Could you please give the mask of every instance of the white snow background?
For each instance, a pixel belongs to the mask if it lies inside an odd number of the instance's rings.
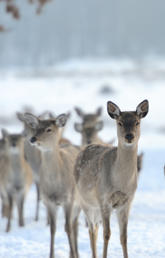
[[[56,115],[70,111],[71,115],[65,130],[65,136],[76,144],[80,144],[80,135],[74,131],[73,124],[80,121],[74,110],[74,106],[79,106],[86,112],[94,112],[98,106],[102,106],[103,110],[102,117],[104,121],[104,127],[99,135],[106,141],[116,138],[116,130],[115,123],[108,115],[106,109],[106,101],[111,100],[117,104],[122,111],[127,110],[135,110],[137,105],[145,99],[149,100],[150,107],[148,116],[143,119],[141,129],[141,137],[139,143],[139,152],[144,151],[144,157],[143,168],[140,175],[138,188],[133,203],[130,215],[128,227],[128,249],[130,258],[161,258],[165,257],[165,180],[163,172],[163,168],[165,161],[165,83],[165,61],[158,59],[149,59],[145,61],[140,60],[137,62],[127,59],[121,60],[74,60],[60,64],[54,67],[40,69],[12,70],[8,72],[0,70],[0,128],[6,128],[11,132],[21,132],[22,128],[22,124],[16,120],[15,111],[23,111],[24,106],[32,106],[36,115],[46,110],[53,111]],[[34,221],[36,198],[35,186],[33,185],[27,197],[25,205],[25,228],[19,228],[17,224],[17,213],[15,209],[12,224],[12,228],[10,233],[5,233],[6,221],[5,217],[0,219],[0,258],[42,258],[49,257],[49,243],[50,239],[49,226],[46,225],[46,214],[44,205],[41,203],[39,223]],[[64,221],[62,211],[59,210],[57,225],[57,230],[55,240],[55,252],[57,258],[69,257],[69,251],[67,238],[64,229]],[[122,251],[119,239],[119,231],[115,213],[111,217],[111,228],[112,234],[109,245],[108,255],[113,258],[122,257]],[[83,213],[81,213],[79,224],[79,248],[80,258],[92,257],[89,242],[88,230],[85,226]],[[100,226],[98,242],[97,241],[98,257],[102,257],[102,248],[103,244],[102,235],[102,226]],[[110,88],[109,92],[105,93],[102,88]]]

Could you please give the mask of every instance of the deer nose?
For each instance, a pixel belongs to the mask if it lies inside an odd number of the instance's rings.
[[[128,141],[131,141],[134,137],[134,136],[131,132],[130,134],[126,134],[125,137]]]
[[[33,143],[37,141],[37,138],[36,137],[32,137],[30,140],[31,143]]]

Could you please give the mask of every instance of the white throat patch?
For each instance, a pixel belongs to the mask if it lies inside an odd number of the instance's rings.
[[[134,143],[129,143],[125,142],[124,145],[125,147],[130,148],[134,146]]]

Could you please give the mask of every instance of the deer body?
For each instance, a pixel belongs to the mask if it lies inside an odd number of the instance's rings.
[[[57,143],[52,139],[52,149],[47,151],[42,152],[42,163],[41,178],[40,182],[41,186],[42,196],[44,200],[46,205],[52,202],[56,205],[60,205],[66,203],[64,202],[68,202],[71,198],[72,191],[71,190],[73,187],[73,173],[70,172],[73,171],[73,167],[75,159],[75,153],[77,156],[77,151],[71,146],[66,147],[68,148],[63,148],[59,149],[59,147]]]
[[[6,184],[9,171],[10,165],[9,160],[9,156],[8,158],[7,152],[6,143],[4,139],[1,139],[0,142],[0,191],[2,192],[4,187]]]
[[[9,171],[6,186],[5,188],[8,201],[9,207],[8,221],[6,229],[7,232],[10,231],[13,206],[14,202],[16,202],[17,208],[18,208],[19,226],[24,226],[24,218],[23,213],[24,201],[27,193],[32,183],[32,172],[30,167],[24,157],[24,140],[22,136],[23,135],[15,134],[9,134],[4,130],[3,129],[3,134],[6,141],[7,147],[7,154],[9,161]]]
[[[12,150],[9,154],[10,166],[10,176],[8,179],[8,187],[9,191],[13,191],[13,195],[17,190],[21,189],[26,195],[26,193],[29,189],[30,186],[32,182],[32,177],[31,170],[29,166],[29,165],[24,158],[24,153],[21,149],[20,152],[21,153],[13,153]]]
[[[108,114],[117,121],[118,143],[118,148],[99,145],[88,145],[78,156],[75,167],[75,178],[76,180],[81,202],[81,206],[84,211],[89,227],[89,232],[93,258],[97,257],[96,250],[96,245],[98,226],[99,221],[101,220],[103,224],[104,245],[103,252],[103,257],[106,258],[107,254],[108,244],[110,236],[110,216],[113,209],[116,209],[117,213],[120,230],[120,237],[124,258],[128,258],[127,245],[127,228],[129,211],[137,186],[137,179],[138,175],[137,170],[137,160],[138,142],[140,135],[140,119],[146,115],[148,111],[148,102],[144,100],[137,108],[136,112],[121,112],[119,108],[112,102],[108,102]]]

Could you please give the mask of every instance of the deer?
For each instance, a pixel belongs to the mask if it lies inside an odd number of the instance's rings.
[[[121,111],[119,107],[114,103],[110,101],[107,102],[107,111],[110,117],[116,120],[118,144],[117,147],[110,147],[102,145],[93,144],[86,146],[86,148],[79,153],[75,163],[74,174],[76,183],[76,187],[79,194],[80,201],[80,205],[85,214],[89,229],[90,242],[92,251],[92,257],[95,258],[97,257],[96,245],[99,222],[101,221],[103,225],[103,238],[104,242],[103,249],[103,258],[107,258],[108,245],[111,233],[110,226],[110,217],[113,210],[116,210],[120,232],[120,240],[123,252],[123,257],[128,258],[127,241],[127,231],[128,219],[131,206],[137,187],[138,174],[137,167],[137,161],[138,141],[140,137],[140,127],[141,119],[147,115],[149,107],[148,100],[144,100],[137,106],[136,111]]]
[[[2,201],[2,207],[1,211],[2,213],[2,217],[7,217],[8,215],[8,211],[9,209],[7,201],[6,193],[5,189],[6,189],[7,182],[10,166],[9,158],[7,154],[7,148],[5,139],[1,138],[3,139],[0,139],[0,193]]]
[[[74,258],[78,257],[77,234],[77,228],[78,216],[80,212],[79,204],[76,192],[74,176],[73,174],[74,164],[79,151],[79,148],[69,144],[66,146],[60,146],[60,128],[64,127],[66,123],[67,119],[67,114],[62,114],[53,119],[41,120],[37,117],[31,114],[28,114],[28,120],[30,124],[33,124],[33,128],[35,128],[35,134],[31,137],[30,142],[40,149],[42,154],[42,168],[40,176],[40,183],[41,193],[42,199],[47,209],[49,217],[50,227],[50,258],[54,258],[54,241],[56,229],[56,219],[58,207],[60,206],[63,208],[65,217],[65,230],[67,234],[69,242],[70,250],[70,256]]]
[[[29,122],[29,115],[33,115],[31,113],[27,112],[23,113],[19,112],[17,112],[17,118],[23,123],[24,127],[23,132],[23,136],[25,137],[25,141],[24,146],[26,160],[27,160],[33,172],[34,184],[35,182],[36,187],[37,199],[36,204],[35,221],[39,221],[39,214],[40,198],[41,200],[40,193],[40,170],[43,168],[41,167],[42,161],[41,162],[42,157],[41,150],[37,148],[36,147],[36,146],[30,143],[29,139],[33,136],[35,132],[35,128],[33,124]],[[41,120],[54,119],[55,117],[51,112],[47,111],[38,116],[38,120],[40,121]],[[61,130],[60,145],[64,146],[70,143],[70,141],[62,136],[63,132],[63,130]],[[70,114],[68,112],[67,114],[67,118],[69,118]]]
[[[9,134],[6,129],[2,129],[2,133],[3,137],[6,142],[6,151],[10,166],[6,185],[5,189],[8,202],[9,209],[8,216],[7,224],[6,228],[6,232],[9,232],[11,229],[11,224],[12,214],[14,202],[16,203],[18,210],[18,223],[20,227],[23,227],[25,223],[24,222],[24,216],[23,212],[24,208],[24,203],[26,196],[26,195],[29,190],[32,183],[32,172],[30,167],[24,157],[24,139],[22,135],[20,134]]]

